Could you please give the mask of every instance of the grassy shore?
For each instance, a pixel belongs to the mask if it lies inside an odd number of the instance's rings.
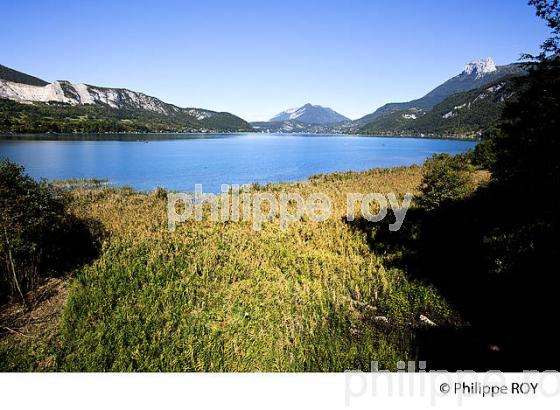
[[[400,199],[407,192],[418,193],[423,168],[413,167],[320,175],[299,183],[270,185],[259,189],[274,192],[288,191],[301,193],[305,197],[314,192],[323,192],[333,200],[333,217],[321,224],[302,219],[282,231],[277,223],[267,223],[261,231],[253,232],[250,222],[185,222],[174,232],[168,232],[166,214],[167,201],[161,192],[149,194],[103,186],[73,190],[72,213],[100,221],[106,233],[100,258],[79,269],[59,287],[64,290],[48,325],[8,332],[0,341],[0,370],[130,371],[320,371],[369,370],[371,360],[379,361],[382,368],[395,369],[397,360],[414,360],[414,329],[423,326],[420,314],[439,324],[457,325],[459,318],[431,285],[409,279],[404,271],[383,266],[388,255],[373,254],[365,234],[344,221],[347,192],[395,192]]]

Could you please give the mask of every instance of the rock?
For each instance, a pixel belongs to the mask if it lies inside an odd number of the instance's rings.
[[[501,350],[502,349],[498,346],[494,344],[490,344],[489,346],[489,350],[493,352],[500,352]]]
[[[422,324],[429,326],[437,326],[435,322],[434,322],[424,315],[420,315],[419,319]]]
[[[487,74],[493,73],[498,70],[493,60],[489,56],[489,58],[476,61],[467,64],[462,74],[470,75],[475,74],[477,80],[483,77]]]

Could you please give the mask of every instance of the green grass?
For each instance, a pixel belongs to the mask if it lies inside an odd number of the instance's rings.
[[[277,192],[287,190],[308,194],[321,191],[333,198],[334,212],[329,221],[319,224],[303,219],[282,232],[277,223],[267,223],[261,232],[252,231],[250,222],[228,223],[205,221],[183,223],[174,233],[166,230],[166,201],[161,196],[105,187],[74,191],[74,213],[101,221],[108,234],[100,257],[93,263],[78,270],[71,279],[70,292],[60,322],[48,337],[26,338],[11,335],[0,341],[0,369],[88,371],[320,371],[368,370],[372,360],[379,361],[382,368],[396,369],[396,361],[414,359],[413,332],[420,314],[425,314],[438,323],[451,323],[455,316],[449,306],[431,286],[408,279],[404,271],[384,268],[384,256],[372,254],[364,233],[353,230],[342,221],[346,192],[417,192],[421,177],[421,167],[322,175],[303,183],[270,185],[259,189]],[[387,317],[388,323],[378,317]]]

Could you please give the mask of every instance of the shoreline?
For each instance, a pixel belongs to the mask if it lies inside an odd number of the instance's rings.
[[[271,181],[264,183],[255,181],[244,184],[240,184],[240,186],[248,186],[252,190],[256,189],[259,190],[266,189],[277,186],[283,187],[292,185],[298,187],[310,184],[321,179],[358,177],[365,174],[389,172],[397,172],[407,170],[415,170],[423,167],[423,164],[413,164],[391,167],[375,167],[362,170],[347,170],[313,174],[304,179],[293,180]],[[86,178],[82,179],[78,178],[70,178],[66,179],[47,180],[48,183],[57,187],[71,191],[82,189],[96,189],[105,188],[130,191],[135,193],[148,195],[160,190],[170,193],[185,193],[194,195],[195,191],[184,191],[172,189],[162,186],[157,186],[150,189],[139,189],[129,185],[115,185],[110,179]],[[220,191],[204,191],[203,194],[218,194],[223,193]]]
[[[87,141],[94,140],[119,141],[164,140],[166,136],[176,136],[168,139],[181,139],[180,136],[207,136],[209,137],[239,135],[243,134],[254,135],[300,136],[301,137],[354,137],[377,138],[411,139],[434,140],[446,140],[476,142],[480,142],[483,138],[475,138],[456,136],[442,136],[402,135],[383,135],[363,134],[317,133],[266,133],[254,131],[240,131],[238,132],[227,131],[223,132],[145,132],[77,133],[39,133],[35,134],[31,133],[0,133],[0,140],[14,140],[69,141]],[[135,136],[133,137],[148,136],[152,138],[121,138],[126,136]],[[153,138],[160,136],[162,138]]]

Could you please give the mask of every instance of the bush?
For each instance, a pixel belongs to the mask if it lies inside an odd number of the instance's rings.
[[[0,165],[0,300],[15,296],[24,301],[24,293],[36,287],[41,277],[57,275],[72,267],[77,263],[96,254],[98,250],[98,243],[92,234],[93,225],[78,219],[66,211],[69,196],[63,191],[44,182],[37,182],[25,175],[22,167],[5,160]]]
[[[425,173],[423,178],[421,192],[423,193],[419,199],[419,205],[429,210],[437,208],[443,204],[450,201],[456,201],[465,198],[473,192],[475,187],[472,177],[473,168],[469,161],[463,156],[451,156],[447,154],[435,154],[424,163]]]

